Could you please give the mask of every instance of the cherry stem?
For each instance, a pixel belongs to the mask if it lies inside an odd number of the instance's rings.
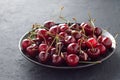
[[[73,18],[72,18],[75,22],[76,24],[77,22],[77,21],[75,17]]]
[[[56,39],[56,37],[55,37],[49,47],[46,51],[47,53],[51,47]]]
[[[91,61],[79,61],[79,63],[88,63],[93,64],[102,63],[102,61],[93,61],[95,62]]]

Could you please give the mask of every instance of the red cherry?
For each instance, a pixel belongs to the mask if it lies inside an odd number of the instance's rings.
[[[69,54],[66,59],[67,64],[70,66],[77,66],[79,62],[79,57],[75,54]]]
[[[94,33],[96,36],[100,36],[102,33],[102,29],[98,27],[96,27],[95,26]]]
[[[84,30],[86,35],[92,35],[93,33],[94,28],[89,25],[86,23],[81,23],[81,25]]]
[[[107,48],[111,48],[112,44],[112,42],[110,38],[106,37],[104,37],[102,41],[102,44]]]
[[[61,62],[63,61],[61,56],[57,55],[58,54],[53,54],[52,59],[52,64],[57,66],[63,63]]]
[[[82,51],[79,55],[80,62],[81,61],[87,61],[88,59],[88,54],[86,52]]]
[[[52,26],[49,30],[49,32],[53,35],[55,35],[59,33],[60,31],[60,27],[56,25],[54,26]]]
[[[43,43],[42,42],[39,46],[39,52],[44,51],[46,51],[48,49],[48,45]]]
[[[86,40],[84,39],[78,39],[78,41],[77,41],[79,45],[80,45],[82,50],[84,50],[88,48],[86,44]]]
[[[48,28],[48,29],[55,25],[56,24],[52,21],[48,21],[44,22],[44,27]]]
[[[73,35],[76,40],[77,40],[81,38],[82,38],[82,37],[81,33],[74,30],[72,32],[72,37]]]
[[[59,35],[58,35],[61,41],[64,41],[64,39],[67,35],[67,33],[65,32],[60,32]]]
[[[60,31],[63,32],[64,32],[69,28],[67,24],[59,24],[58,26],[60,27]]]
[[[40,62],[45,63],[49,60],[49,54],[44,51],[42,51],[39,53],[39,57],[38,58]]]
[[[32,44],[32,41],[29,39],[24,39],[21,44],[23,50],[27,50],[25,49]]]
[[[106,53],[106,47],[102,44],[98,44],[97,43],[96,48],[99,48],[101,56],[102,55]]]
[[[66,36],[65,39],[65,43],[68,44],[76,42],[75,38],[72,36]]]
[[[48,35],[47,30],[45,29],[38,29],[37,34],[37,36],[40,40],[47,37]]]
[[[70,54],[76,54],[78,51],[79,47],[77,43],[70,43],[67,48],[67,52]]]
[[[34,56],[38,55],[38,46],[35,44],[30,45],[32,46],[27,47],[26,52],[28,53],[25,53],[31,57],[36,57]]]
[[[89,56],[89,57],[93,58],[91,59],[98,58],[100,55],[100,49],[99,48],[95,48],[93,49],[88,49],[87,53]]]
[[[97,39],[100,44],[105,36],[101,35],[97,38]]]
[[[70,25],[71,29],[76,30],[81,30],[83,28],[77,23],[72,24],[71,27]]]
[[[94,38],[90,38],[86,41],[86,45],[90,48],[95,47],[97,44],[97,40]]]

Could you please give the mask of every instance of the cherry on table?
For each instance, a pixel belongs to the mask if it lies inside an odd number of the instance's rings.
[[[98,43],[96,39],[92,37],[90,38],[88,38],[87,42],[86,40],[86,45],[90,48],[95,47],[97,44]]]
[[[59,24],[58,26],[60,27],[60,31],[63,32],[64,32],[70,28],[68,26],[65,22],[64,24]]]
[[[96,49],[97,47],[100,51],[101,56],[102,55],[106,53],[106,47],[102,44],[100,43],[96,45]]]
[[[60,55],[54,54],[52,56],[52,64],[58,66],[58,65],[62,64],[63,59]]]
[[[67,52],[70,54],[76,54],[78,51],[79,47],[77,43],[70,43],[67,48]]]
[[[106,37],[104,37],[102,41],[102,44],[107,48],[111,48],[112,44],[112,42],[110,38]]]
[[[44,27],[48,28],[48,29],[55,25],[56,24],[52,21],[45,21],[44,23]]]
[[[44,51],[46,51],[48,49],[48,45],[44,43],[41,43],[39,46],[39,52]]]
[[[91,49],[93,48],[87,50],[87,52],[88,56],[92,58],[92,59],[97,58],[100,56],[100,49],[98,48]]]

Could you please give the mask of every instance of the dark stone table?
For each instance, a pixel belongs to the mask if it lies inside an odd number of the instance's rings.
[[[67,19],[72,20],[73,17],[76,17],[78,22],[87,21],[88,19],[88,15],[87,17],[88,12],[90,12],[92,17],[97,19],[96,20],[96,25],[107,29],[107,28],[111,27],[109,31],[114,35],[114,32],[119,32],[120,30],[120,0],[0,0],[0,80],[120,80],[120,45],[119,47],[120,41],[119,43],[120,38],[118,36],[117,41],[117,50],[116,50],[114,55],[107,60],[101,64],[100,64],[90,67],[82,69],[72,70],[60,70],[45,68],[34,64],[28,61],[23,57],[22,57],[18,48],[19,39],[25,32],[30,30],[33,23],[42,23],[46,20],[53,19],[53,18],[58,22],[57,18],[60,12],[60,7],[63,6],[65,7],[63,11],[63,14]]]

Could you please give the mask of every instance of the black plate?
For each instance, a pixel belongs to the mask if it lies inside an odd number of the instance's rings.
[[[36,60],[34,60],[30,58],[26,55],[24,53],[21,49],[21,43],[23,39],[27,38],[28,34],[28,32],[24,34],[21,38],[19,42],[19,49],[22,55],[23,56],[28,60],[32,62],[41,66],[52,68],[63,69],[73,69],[82,68],[90,66],[97,64],[99,63],[95,63],[83,64],[79,64],[79,65],[74,67],[66,66],[55,66],[44,64],[41,63]],[[112,45],[111,49],[108,50],[106,54],[107,55],[104,55],[100,57],[99,57],[98,61],[101,61],[102,62],[107,59],[115,52],[116,46],[116,42],[113,36],[107,31],[103,29],[102,28],[103,32],[103,35],[109,37],[112,41]]]

